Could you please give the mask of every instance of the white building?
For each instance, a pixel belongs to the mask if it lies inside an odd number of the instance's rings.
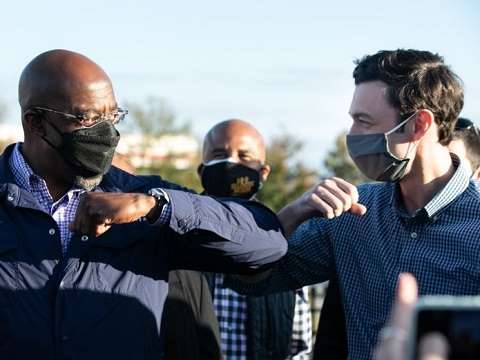
[[[177,169],[183,169],[192,165],[198,157],[199,153],[199,143],[193,136],[187,135],[164,135],[157,137],[150,137],[137,133],[129,133],[122,135],[116,151],[128,158],[130,163],[137,168],[144,167],[148,167],[154,164],[161,165],[162,161],[169,160]],[[20,124],[1,123],[0,126],[0,143],[10,143],[23,141],[23,130]]]
[[[5,123],[0,123],[0,142],[5,143],[23,141],[23,130],[20,124],[16,125],[17,124]]]

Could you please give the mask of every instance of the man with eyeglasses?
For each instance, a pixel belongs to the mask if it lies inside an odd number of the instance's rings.
[[[64,50],[55,50],[38,55],[25,68],[19,81],[19,99],[25,138],[24,142],[10,145],[0,158],[0,359],[162,359],[162,347],[160,332],[163,307],[168,290],[168,272],[172,269],[183,268],[209,271],[249,273],[257,271],[280,258],[286,251],[286,243],[275,215],[260,204],[243,201],[218,201],[209,197],[197,195],[155,176],[134,176],[110,166],[119,135],[115,126],[128,113],[118,108],[110,79],[100,67],[82,55]]]
[[[472,179],[480,180],[480,132],[477,126],[470,120],[466,118],[460,117],[456,124],[452,140],[449,145],[449,150],[459,156],[464,162],[466,167],[468,167],[472,175]]]

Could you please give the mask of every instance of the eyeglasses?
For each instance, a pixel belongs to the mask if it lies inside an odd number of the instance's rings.
[[[128,113],[127,109],[118,108],[112,112],[103,114],[93,113],[82,114],[76,115],[59,111],[52,109],[44,107],[38,107],[38,106],[33,109],[51,112],[61,115],[67,118],[72,119],[80,125],[85,127],[92,126],[96,124],[104,121],[108,121],[115,125],[121,122],[125,117]]]
[[[455,131],[473,131],[475,135],[480,136],[480,131],[476,125],[470,120],[469,119],[460,117],[460,119],[459,117],[455,126]]]

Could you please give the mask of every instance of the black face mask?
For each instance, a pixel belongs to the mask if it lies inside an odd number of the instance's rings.
[[[218,197],[239,197],[247,199],[251,198],[256,194],[260,187],[260,174],[258,171],[241,164],[231,162],[227,160],[221,160],[203,164],[203,170],[201,174],[201,179],[202,185],[207,194]]]
[[[82,128],[69,133],[62,133],[55,125],[48,121],[52,128],[57,132],[59,136],[56,141],[45,136],[41,137],[51,146],[52,146],[75,171],[77,176],[85,178],[99,177],[107,173],[111,165],[116,147],[121,136],[112,123],[104,121],[87,128]]]

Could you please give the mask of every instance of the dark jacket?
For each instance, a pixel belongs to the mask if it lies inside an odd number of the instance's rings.
[[[99,186],[105,192],[145,192],[154,187],[166,188],[172,208],[171,220],[167,226],[157,227],[144,222],[116,225],[98,238],[86,238],[77,233],[72,237],[66,257],[62,259],[58,226],[52,217],[39,210],[32,195],[15,184],[7,161],[13,149],[11,145],[0,158],[0,359],[159,359],[161,355],[160,328],[164,302],[168,291],[168,270],[181,268],[211,271],[244,272],[252,271],[277,260],[286,253],[286,242],[280,231],[278,220],[267,208],[255,203],[246,203],[242,206],[233,202],[222,203],[208,197],[188,193],[156,176],[136,177],[113,167]]]
[[[320,317],[314,349],[314,360],[346,360],[348,356],[347,337],[344,311],[337,277],[333,274],[330,279]]]
[[[294,313],[295,307],[295,290],[285,292],[256,297],[252,296],[247,296],[247,351],[249,360],[279,360],[287,358],[290,355]],[[214,296],[214,273],[205,273],[207,278],[212,296]]]
[[[208,284],[204,276],[200,272],[181,270],[176,270],[169,273],[169,291],[165,305],[162,323],[162,333],[165,340],[165,358],[169,360],[220,360],[222,357],[218,322],[214,311],[212,299]]]

